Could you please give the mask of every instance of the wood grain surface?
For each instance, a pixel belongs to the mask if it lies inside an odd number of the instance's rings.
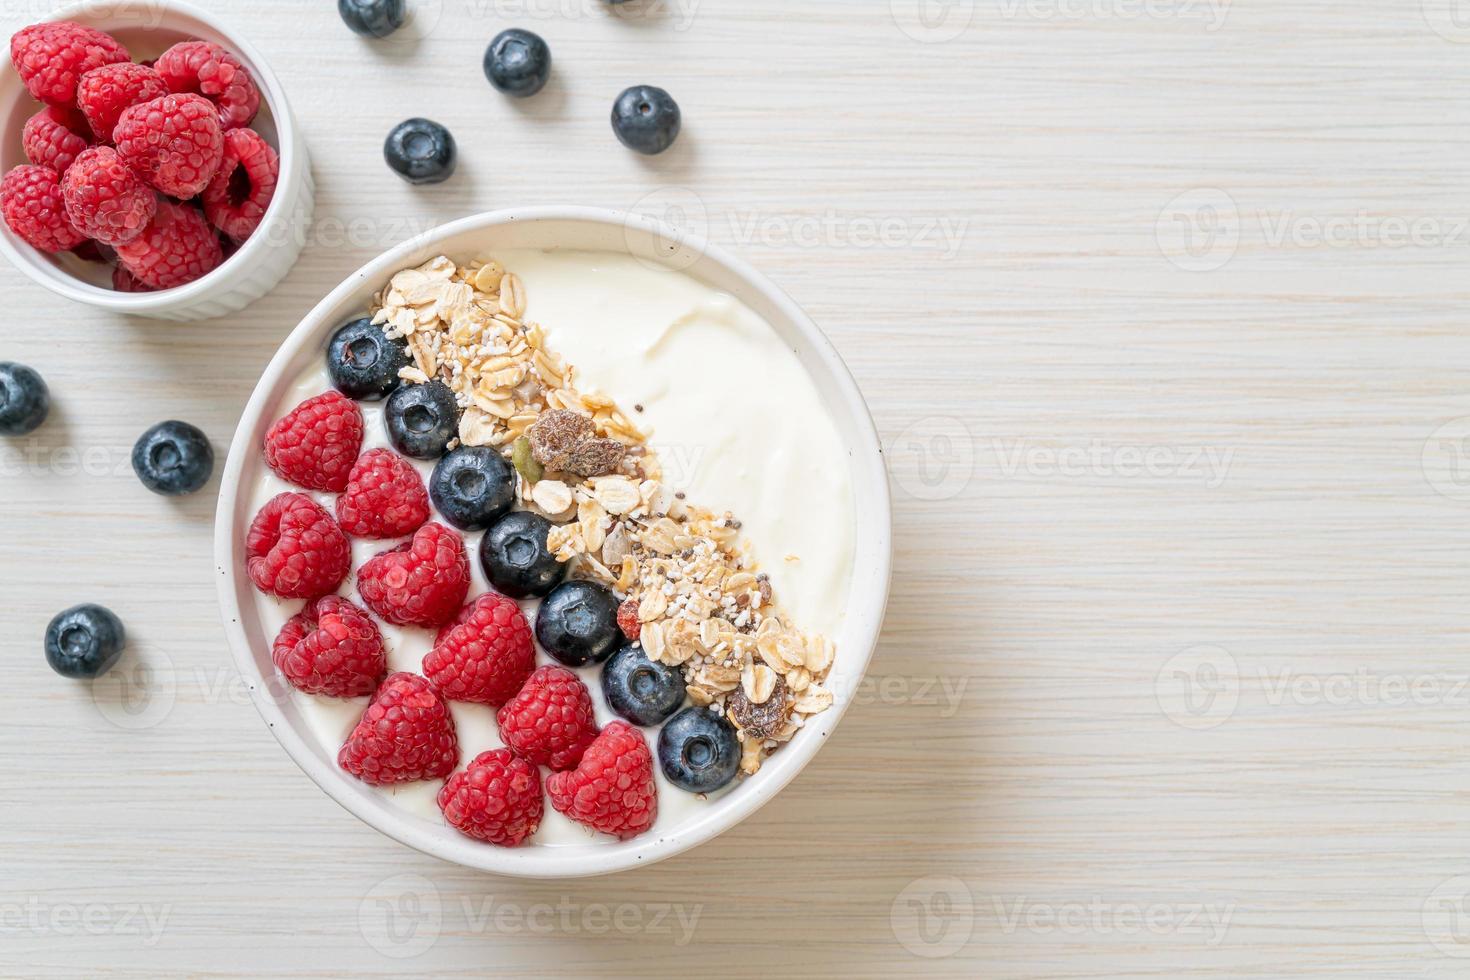
[[[241,315],[185,327],[122,319],[59,301],[6,267],[3,357],[38,367],[56,393],[56,418],[33,437],[0,446],[5,689],[0,720],[0,975],[22,977],[573,976],[1462,977],[1470,973],[1470,628],[1470,345],[1468,341],[1470,5],[1444,0],[637,0],[616,16],[599,0],[416,0],[423,36],[371,45],[346,33],[329,0],[202,0],[255,42],[279,73],[307,130],[321,197],[301,264],[272,295]],[[387,247],[450,217],[540,202],[596,205],[652,212],[734,248],[786,288],[824,327],[858,378],[890,450],[897,538],[893,600],[865,693],[808,771],[756,817],[696,851],[639,873],[553,885],[494,879],[440,863],[390,842],[339,809],[297,770],[258,719],[229,663],[210,574],[214,488],[179,503],[148,496],[127,469],[132,440],[163,417],[199,423],[222,451],[259,373],[288,329],[341,278]],[[82,600],[114,607],[134,636],[127,662],[91,690],[50,674],[40,640],[52,614]],[[378,150],[388,125],[414,114],[439,119],[459,137],[463,172],[446,186],[410,190],[384,168]],[[684,105],[686,135],[665,158],[639,160],[615,144],[606,119],[614,95],[638,81],[665,85]],[[554,79],[540,98],[514,105],[491,92],[478,68],[488,38],[514,24],[542,32],[557,57]],[[25,0],[0,4],[8,30],[53,8]]]

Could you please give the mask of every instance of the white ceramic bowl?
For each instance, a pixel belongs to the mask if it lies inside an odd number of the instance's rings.
[[[743,262],[706,243],[681,236],[648,218],[588,208],[540,208],[484,214],[448,224],[402,244],[356,272],[319,304],[290,334],[264,373],[245,410],[225,467],[216,522],[216,565],[225,624],[236,661],[264,718],[289,754],[322,789],[359,818],[397,840],[450,862],[502,874],[530,877],[572,877],[596,875],[652,863],[706,841],[744,819],[772,797],[811,760],[854,697],[878,637],[889,585],[891,524],[887,480],[877,436],[860,393],[836,351],[806,315],[772,283]],[[323,751],[292,699],[283,694],[269,655],[271,640],[256,617],[253,587],[244,572],[244,544],[252,492],[265,473],[260,447],[269,424],[289,407],[282,400],[302,372],[321,363],[328,337],[342,323],[367,311],[371,298],[395,272],[441,254],[466,260],[512,248],[558,248],[628,252],[641,259],[682,271],[709,286],[730,293],[761,315],[798,357],[831,412],[839,433],[849,447],[857,535],[846,619],[836,639],[838,654],[828,686],[835,694],[834,707],[816,717],[754,775],[713,801],[699,817],[667,834],[650,833],[626,842],[573,847],[535,846],[505,849],[470,840],[441,822],[436,824],[399,809],[337,768],[334,755]]]
[[[169,0],[94,0],[62,8],[50,20],[70,20],[113,34],[137,61],[154,57],[181,40],[198,39],[217,43],[237,56],[249,68],[263,96],[259,115],[251,125],[279,150],[281,172],[277,190],[260,229],[217,269],[197,281],[175,289],[146,293],[124,293],[111,289],[110,269],[66,254],[48,255],[29,246],[0,222],[0,253],[35,282],[68,299],[118,313],[176,321],[207,319],[238,311],[268,293],[290,271],[302,249],[314,206],[314,190],[306,147],[279,81],[253,46],[221,25],[214,16],[186,3]],[[26,120],[40,109],[9,62],[7,47],[0,73],[0,173],[27,162],[20,136]]]

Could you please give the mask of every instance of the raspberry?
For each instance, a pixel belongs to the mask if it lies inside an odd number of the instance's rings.
[[[264,457],[268,466],[284,480],[310,490],[340,492],[347,488],[360,450],[364,428],[363,416],[358,406],[339,392],[332,390],[306,400],[270,427],[264,441]]]
[[[336,502],[336,514],[339,523],[348,534],[360,538],[384,539],[401,537],[415,531],[430,518],[429,497],[421,476],[406,459],[387,449],[373,449],[362,454],[352,467],[346,489]]]
[[[206,97],[216,106],[222,127],[226,129],[246,126],[255,118],[260,102],[260,94],[249,71],[236,57],[217,45],[202,40],[178,43],[160,55],[153,66],[173,93],[197,93]]]
[[[30,163],[51,168],[59,174],[64,174],[73,161],[91,144],[91,131],[82,115],[70,107],[48,106],[29,119],[23,128],[22,141],[25,154]]]
[[[217,268],[224,259],[218,239],[199,211],[189,206],[159,199],[154,217],[142,234],[117,248],[118,259],[139,282],[153,289],[170,289],[193,282]]]
[[[111,63],[131,61],[130,55],[122,45],[105,33],[70,21],[38,24],[25,28],[13,35],[10,46],[12,62],[30,93],[39,100],[53,105],[68,106],[75,104],[78,81],[88,71]]]
[[[361,719],[339,752],[338,763],[343,770],[369,784],[386,785],[448,776],[457,765],[459,752],[455,727],[447,706],[425,679],[413,674],[400,672],[390,675],[378,690]]]
[[[423,661],[424,674],[447,699],[485,704],[494,707],[502,706],[519,692],[535,667],[535,651],[530,627],[516,601],[496,593],[486,593],[464,607],[454,621],[440,629],[435,645]]]
[[[641,634],[641,624],[638,614],[639,602],[635,599],[630,598],[622,603],[617,610],[617,623],[625,638],[631,642],[637,642]]]
[[[206,216],[213,225],[237,242],[247,239],[261,223],[275,192],[279,175],[279,159],[276,151],[251,129],[235,129],[225,133],[224,152],[220,168],[202,196]]]
[[[598,831],[626,839],[648,830],[654,823],[657,813],[657,794],[651,753],[641,731],[619,719],[609,724],[586,751],[578,767],[572,771],[552,773],[546,781],[553,808],[574,820]]]
[[[515,758],[509,750],[501,749],[485,752],[476,757],[466,769],[451,776],[438,794],[438,803],[448,823],[468,836],[488,843],[510,847],[520,845],[538,829],[544,810],[541,782],[538,769],[525,761]]]
[[[350,570],[351,548],[347,538],[325,510],[304,494],[288,492],[269,500],[254,519],[248,531],[246,544],[247,572],[253,583],[263,592],[283,598],[311,599],[335,592]]]
[[[113,135],[118,151],[138,175],[166,194],[179,199],[190,199],[200,194],[217,173],[223,156],[224,136],[212,104],[202,96],[170,94],[129,107],[123,111]]]
[[[61,252],[75,247],[85,241],[85,236],[72,225],[66,214],[58,175],[51,168],[39,166],[19,166],[8,172],[0,183],[0,208],[6,223],[13,232],[34,247],[44,252]]]
[[[371,558],[358,571],[358,591],[368,608],[385,620],[396,625],[440,626],[453,618],[465,600],[470,583],[469,565],[464,546],[458,534],[439,523],[428,523],[419,529],[411,542]]]
[[[131,293],[138,293],[155,291],[152,288],[141,283],[132,276],[125,267],[118,265],[113,268],[113,287],[115,291]]]
[[[497,715],[502,741],[519,756],[532,763],[546,765],[555,770],[569,769],[576,766],[597,735],[592,702],[586,687],[576,674],[563,666],[543,666],[534,671],[516,696],[499,709]]]
[[[386,653],[380,631],[366,612],[340,596],[327,595],[310,603],[283,626],[272,647],[272,660],[291,685],[308,694],[344,698],[373,694],[387,670]]]
[[[115,246],[131,241],[143,233],[157,212],[157,194],[132,172],[111,147],[95,147],[82,153],[62,178],[62,188],[66,212],[74,227],[92,239]]]
[[[169,94],[169,89],[157,72],[145,65],[123,62],[92,69],[80,78],[77,90],[77,103],[98,142],[110,144],[123,111],[133,106]]]

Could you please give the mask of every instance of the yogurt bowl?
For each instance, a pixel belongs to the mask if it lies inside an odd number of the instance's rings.
[[[445,225],[397,247],[355,273],[312,311],[283,343],[249,401],[226,462],[216,526],[216,561],[222,608],[233,654],[267,723],[297,764],[335,800],[376,829],[419,850],[468,867],[523,877],[585,877],[652,863],[708,840],[747,817],[787,784],[815,754],[857,691],[878,636],[890,578],[890,515],[886,476],[876,434],[858,390],[830,343],[792,301],[756,271],[721,250],[639,216],[586,208],[542,208],[484,214]],[[527,268],[528,320],[541,321],[550,340],[593,385],[629,404],[642,397],[655,432],[687,445],[699,419],[728,437],[704,441],[681,461],[691,493],[731,494],[708,504],[759,513],[750,535],[764,566],[795,563],[770,579],[780,595],[790,593],[792,614],[833,640],[838,652],[824,684],[834,698],[753,774],[706,798],[685,793],[659,779],[659,818],[652,829],[627,841],[594,835],[548,808],[540,832],[520,848],[500,848],[470,839],[446,824],[433,805],[438,781],[388,791],[359,782],[337,767],[336,751],[367,701],[324,702],[288,689],[271,662],[271,641],[296,606],[261,596],[244,573],[246,529],[264,500],[286,488],[265,466],[260,449],[268,427],[302,400],[330,386],[323,368],[326,343],[337,327],[368,312],[373,298],[395,274],[445,254],[457,262],[494,258]],[[775,439],[769,454],[714,420],[712,390],[738,415],[741,397],[767,408],[751,416],[783,433],[794,424],[811,446]],[[451,704],[460,735],[462,764],[483,749],[498,747],[491,709]],[[385,628],[391,670],[412,670],[431,642],[423,636]],[[688,307],[700,310],[693,320],[718,324],[719,336],[673,330],[643,332],[643,322]],[[790,521],[780,501],[760,496],[783,482],[824,481],[832,506],[794,491]],[[367,403],[367,448],[383,444],[381,408]],[[597,689],[596,667],[580,671],[597,701],[599,725],[612,718]],[[726,363],[703,377],[688,366],[706,350]],[[354,542],[354,565],[387,546],[379,542]],[[623,348],[648,352],[631,371]],[[808,561],[775,553],[784,539]],[[619,300],[647,314],[618,315]],[[480,535],[466,535],[473,566]],[[472,597],[487,587],[477,571]]]

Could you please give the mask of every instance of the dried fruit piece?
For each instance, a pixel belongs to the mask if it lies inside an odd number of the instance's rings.
[[[768,698],[763,703],[753,703],[742,687],[738,687],[730,694],[727,702],[732,718],[740,729],[752,737],[762,740],[773,737],[785,726],[790,717],[792,709],[787,699],[785,681],[778,676]]]
[[[543,467],[535,460],[530,440],[523,435],[514,443],[512,461],[519,474],[529,483],[533,484],[541,480],[544,473]]]
[[[591,419],[569,410],[562,409],[544,412],[527,431],[526,435],[530,442],[533,458],[544,467],[555,470],[564,470],[572,453],[580,444],[593,437],[594,429]]]
[[[635,642],[639,640],[641,632],[641,624],[638,613],[639,603],[637,599],[629,598],[618,607],[617,616],[617,622],[625,637],[631,642]]]
[[[563,468],[580,476],[588,478],[610,474],[616,472],[624,457],[626,450],[623,445],[611,439],[603,438],[594,438],[583,441],[572,450]]]

